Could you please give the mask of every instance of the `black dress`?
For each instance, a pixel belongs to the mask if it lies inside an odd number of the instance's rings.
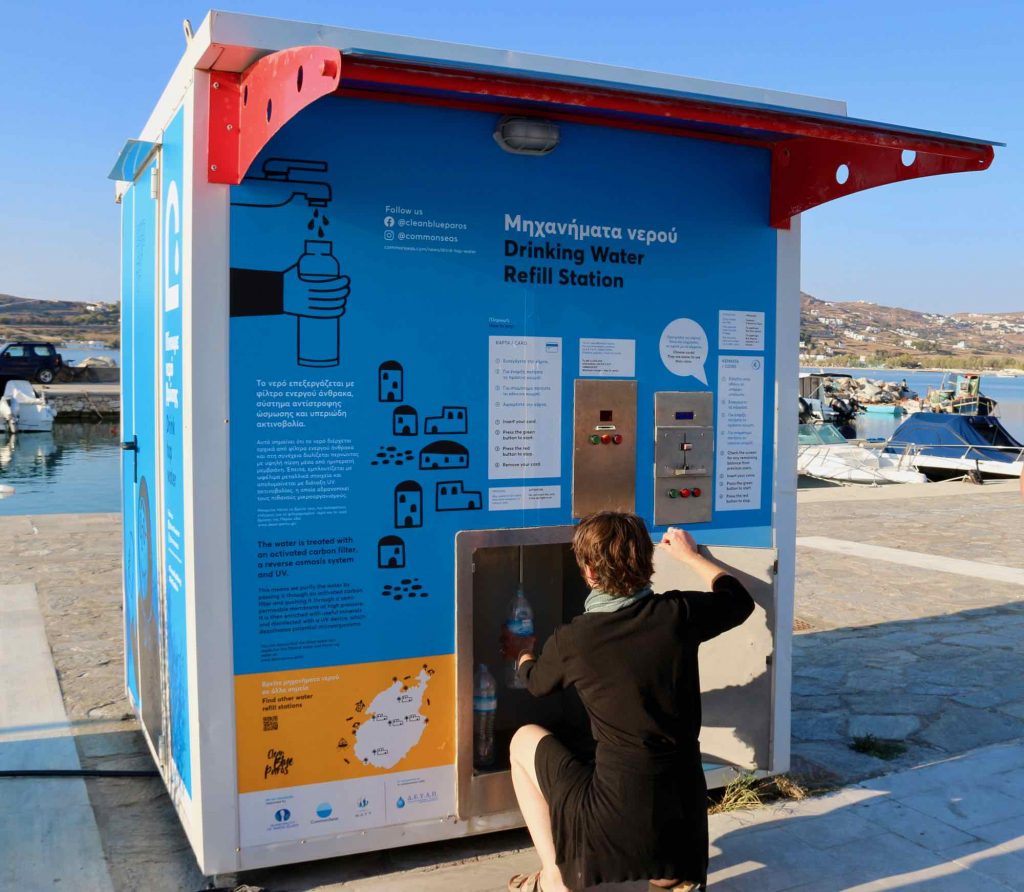
[[[541,739],[534,761],[541,789],[550,807],[558,863],[565,884],[576,891],[595,884],[668,877],[705,884],[708,864],[707,794],[699,747],[701,711],[697,655],[699,644],[740,624],[752,613],[754,602],[742,584],[729,575],[716,579],[712,593],[674,592],[650,596],[615,612],[584,614],[558,629],[547,641],[538,660],[525,662],[519,672],[531,693],[538,697],[574,684],[587,711],[597,746],[593,763],[576,757],[554,734]]]

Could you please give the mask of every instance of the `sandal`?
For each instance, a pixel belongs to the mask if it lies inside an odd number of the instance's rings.
[[[649,883],[648,892],[698,892],[707,888],[691,881],[682,881],[669,886],[663,886],[657,885],[652,882]]]
[[[507,886],[508,892],[543,892],[539,881],[543,871],[539,870],[531,874],[518,874],[513,876],[508,882]]]

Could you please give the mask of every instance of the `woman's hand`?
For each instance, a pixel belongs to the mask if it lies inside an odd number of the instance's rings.
[[[714,582],[718,577],[727,573],[723,567],[713,560],[707,558],[699,552],[697,543],[687,531],[679,528],[669,527],[659,545],[666,549],[670,555],[689,566],[709,589],[713,587]]]
[[[692,562],[694,558],[700,557],[697,544],[690,533],[680,528],[669,527],[664,535],[660,545],[667,550],[670,555],[678,560],[685,562]]]
[[[536,640],[535,636],[518,636],[509,631],[508,627],[503,627],[500,640],[502,653],[505,658],[509,660],[515,660],[524,652],[532,652],[535,646]]]

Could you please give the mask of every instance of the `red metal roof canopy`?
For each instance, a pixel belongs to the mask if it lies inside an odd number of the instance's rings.
[[[919,177],[987,169],[994,157],[993,143],[817,113],[700,96],[651,92],[499,72],[438,66],[430,62],[367,56],[314,45],[290,49],[266,55],[240,74],[212,71],[210,97],[209,182],[239,184],[260,151],[284,124],[312,102],[332,94],[521,114],[753,145],[771,151],[770,226],[787,229],[793,215],[853,192]]]

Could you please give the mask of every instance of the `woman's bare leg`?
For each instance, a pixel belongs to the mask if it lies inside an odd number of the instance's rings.
[[[510,746],[511,776],[518,803],[542,865],[541,885],[543,892],[569,892],[558,869],[549,808],[540,788],[535,769],[535,754],[539,741],[551,733],[539,725],[527,725],[520,728],[513,737]]]

